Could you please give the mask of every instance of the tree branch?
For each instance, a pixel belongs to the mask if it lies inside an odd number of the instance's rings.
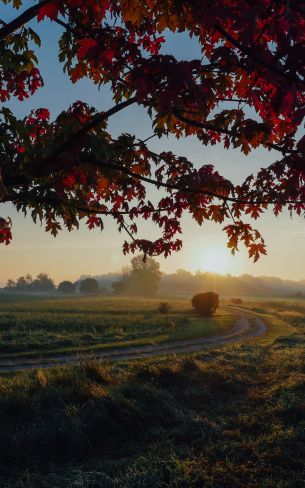
[[[196,120],[187,118],[182,115],[178,110],[174,108],[173,111],[174,114],[178,119],[186,124],[190,125],[207,130],[210,130],[222,134],[226,134],[226,135],[239,137],[242,134],[232,132],[231,130],[215,126],[207,123],[205,124]],[[298,150],[288,150],[279,146],[275,144],[269,143],[263,143],[264,146],[275,150],[280,152],[284,155],[287,154],[298,154]]]
[[[37,15],[41,7],[50,2],[52,0],[41,0],[39,3],[31,7],[25,11],[12,21],[4,25],[0,30],[0,40],[2,40],[6,37],[14,32],[31,20]]]
[[[115,210],[117,211],[109,210],[102,210],[99,208],[85,207],[80,204],[72,199],[64,200],[52,196],[50,197],[39,197],[35,196],[35,203],[46,205],[68,206],[73,205],[75,210],[80,213],[98,215],[112,216],[114,217],[122,215],[122,216],[131,214],[133,209],[125,211]],[[30,201],[34,196],[28,192],[14,193],[16,194],[7,195],[2,201],[2,203],[15,202],[24,202],[24,200],[28,198]],[[168,206],[168,207],[155,208],[148,210],[147,208],[143,209],[137,209],[137,213],[141,214],[148,212],[152,214],[156,213],[171,212],[182,208],[182,206],[177,204],[177,205]]]
[[[79,130],[73,134],[51,154],[49,156],[42,160],[37,161],[36,165],[31,169],[37,169],[41,168],[41,172],[38,172],[38,176],[46,174],[49,170],[48,166],[53,160],[57,158],[69,149],[85,135],[90,131],[106,120],[113,115],[133,104],[136,102],[136,96],[129,99],[116,105],[107,111],[106,112],[102,112],[95,116],[91,121],[86,124]]]
[[[238,198],[220,195],[216,193],[200,190],[194,190],[186,188],[182,188],[177,185],[166,184],[149,178],[138,175],[126,170],[125,168],[120,168],[114,165],[96,164],[96,166],[117,169],[124,173],[140,180],[154,185],[158,185],[165,188],[195,195],[201,194],[214,197],[222,200],[226,205],[234,221],[231,209],[228,207],[228,202],[236,203],[242,205],[273,205],[280,204],[284,206],[296,204],[304,204],[305,200],[291,200],[281,201],[280,199],[274,200],[246,200]],[[43,205],[57,205],[59,209],[62,206],[74,206],[73,210],[80,213],[98,215],[112,216],[129,215],[133,213],[134,209],[124,211],[102,210],[98,208],[84,207],[79,202],[72,200],[63,200],[53,196],[45,197],[40,197],[35,195],[35,203]],[[148,210],[147,208],[143,209],[136,209],[137,213],[140,214],[147,212],[152,214],[157,213],[170,212],[185,208],[181,205],[176,204],[167,207],[155,208]],[[25,199],[32,199],[33,195],[28,192],[22,192],[18,193],[10,194],[3,199],[1,203],[14,202],[25,202]]]
[[[151,184],[159,188],[161,187],[167,189],[180,191],[180,192],[192,195],[204,195],[221,200],[225,202],[229,202],[236,203],[243,205],[273,205],[278,204],[287,205],[292,204],[305,203],[305,200],[281,201],[280,199],[274,200],[246,200],[235,197],[228,196],[219,194],[215,192],[199,189],[186,188],[182,187],[177,184],[166,183],[141,175],[134,173],[129,169],[115,164],[111,164],[103,163],[97,161],[92,158],[87,158],[87,163],[92,164],[97,167],[104,168],[113,169],[123,173],[141,181]]]
[[[305,85],[305,80],[303,80],[287,73],[280,69],[275,66],[271,65],[267,62],[262,59],[258,56],[249,48],[244,46],[236,39],[227,32],[223,27],[218,24],[215,24],[215,29],[226,39],[241,52],[246,55],[258,64],[264,67],[270,71],[274,72],[283,78],[284,78],[299,84]]]

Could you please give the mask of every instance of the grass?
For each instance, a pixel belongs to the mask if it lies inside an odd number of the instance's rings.
[[[303,488],[305,484],[304,458],[305,450],[304,382],[305,378],[305,331],[304,316],[292,316],[292,312],[303,313],[289,301],[289,308],[283,303],[253,303],[243,305],[249,310],[260,306],[261,314],[270,322],[267,338],[190,355],[110,364],[83,362],[74,367],[56,368],[4,376],[0,379],[0,486],[7,488],[168,488]]]
[[[44,300],[33,298],[17,296],[15,302],[12,297],[8,295],[8,300],[1,303],[0,314],[0,352],[2,359],[13,356],[30,356],[91,350],[165,342],[181,339],[209,336],[227,329],[232,326],[235,320],[231,313],[220,310],[214,317],[208,318],[198,317],[192,310],[189,300],[170,300],[171,310],[169,314],[165,315],[158,313],[158,306],[161,300],[153,299],[103,298],[99,297],[87,298],[63,298],[59,299],[49,298]]]

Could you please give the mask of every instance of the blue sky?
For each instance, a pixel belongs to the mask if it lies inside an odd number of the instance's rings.
[[[41,271],[47,272],[58,281],[65,278],[75,279],[82,274],[98,274],[119,269],[129,263],[131,256],[123,257],[121,246],[126,237],[118,233],[111,220],[105,221],[105,232],[89,231],[82,226],[80,230],[70,233],[64,231],[55,239],[44,231],[39,225],[34,225],[30,219],[17,214],[8,204],[2,205],[0,215],[4,217],[10,216],[13,221],[13,242],[9,247],[1,247],[0,285],[7,280],[28,272],[35,274]],[[254,265],[248,258],[244,249],[233,258],[226,248],[226,240],[220,226],[212,223],[207,223],[200,227],[188,217],[183,219],[183,233],[184,246],[183,251],[166,259],[159,259],[163,271],[172,272],[179,268],[195,270],[208,268],[209,259],[213,263],[217,257],[226,264],[219,271],[237,274],[271,275],[294,279],[305,279],[305,271],[302,264],[304,258],[305,230],[304,220],[300,218],[291,219],[287,213],[276,219],[268,213],[256,224],[265,237],[269,254]],[[54,117],[76,100],[82,100],[103,111],[113,105],[108,87],[99,89],[89,81],[83,80],[73,86],[63,71],[57,59],[58,48],[57,41],[61,28],[54,23],[44,22],[38,25],[35,21],[31,24],[42,37],[42,47],[39,51],[39,66],[45,81],[45,86],[29,100],[22,102],[15,100],[8,104],[17,116],[23,117],[33,108],[48,107]],[[276,159],[277,154],[263,150],[254,151],[247,157],[235,150],[225,150],[219,145],[211,147],[202,146],[194,137],[178,141],[172,138],[151,141],[151,148],[160,151],[166,149],[187,157],[196,164],[214,164],[221,174],[235,182],[240,182],[249,174],[270,163]],[[112,117],[109,126],[113,135],[129,132],[143,138],[152,134],[151,122],[144,110],[134,107],[128,109]],[[200,56],[199,46],[183,34],[175,35],[169,34],[164,49],[180,58],[196,58]],[[158,230],[145,222],[139,232],[142,237],[158,238]],[[0,16],[8,22],[12,17],[12,8],[6,6]],[[34,2],[27,1],[24,5],[29,6]]]

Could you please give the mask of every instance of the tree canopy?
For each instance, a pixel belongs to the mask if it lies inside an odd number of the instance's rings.
[[[221,224],[228,237],[228,246],[234,253],[242,241],[255,261],[266,252],[263,236],[250,223],[270,207],[276,217],[286,207],[293,214],[303,214],[305,209],[305,137],[300,129],[305,115],[305,5],[298,0],[145,0],[40,0],[28,8],[28,2],[20,0],[2,0],[1,4],[11,4],[17,15],[12,21],[0,20],[0,99],[3,104],[0,114],[0,200],[10,202],[19,210],[44,223],[46,229],[55,236],[64,227],[72,231],[84,219],[89,229],[102,228],[105,216],[111,216],[128,237],[123,247],[124,253],[140,251],[149,256],[166,255],[181,248],[181,217],[189,213],[200,225],[208,219]],[[44,85],[34,47],[42,42],[30,23],[34,18],[43,23],[49,19],[63,28],[59,43],[59,59],[72,84],[85,77],[98,85],[109,84],[113,95],[113,107],[102,112],[79,101],[66,108],[52,121],[47,107],[38,107],[20,121],[8,107],[7,102],[14,98],[21,101],[31,96]],[[186,158],[167,151],[156,153],[150,149],[150,137],[162,137],[170,134],[178,138],[196,136],[204,146],[220,144],[247,154],[254,148],[262,147],[276,152],[278,156],[274,163],[237,185],[221,176],[212,164],[205,160],[199,169]],[[138,139],[135,131],[115,137],[108,130],[109,118],[132,105],[138,105],[145,109],[152,122],[152,134],[144,140]],[[168,31],[189,33],[201,45],[202,57],[194,60],[179,60],[162,50]],[[161,233],[153,242],[138,234],[137,222],[140,217],[154,222]],[[0,242],[9,244],[12,237],[12,221],[0,216]],[[153,204],[149,192],[151,185],[161,190],[159,200]]]
[[[112,287],[115,292],[124,294],[142,296],[153,296],[158,290],[161,277],[160,264],[152,258],[148,257],[145,260],[143,255],[138,255],[131,259],[131,267],[123,268],[122,272],[121,279],[112,283]]]
[[[44,273],[39,273],[34,280],[30,274],[28,274],[25,276],[21,276],[15,281],[11,279],[8,280],[5,289],[9,291],[26,292],[39,292],[43,293],[50,292],[54,291],[55,289],[54,281],[50,278],[48,274]]]
[[[61,293],[67,294],[71,294],[75,293],[76,289],[76,285],[70,281],[65,280],[65,281],[60,282],[57,288],[57,292],[58,291]]]
[[[79,289],[80,293],[89,294],[93,294],[98,293],[99,289],[99,284],[97,280],[93,278],[86,278],[80,282]]]

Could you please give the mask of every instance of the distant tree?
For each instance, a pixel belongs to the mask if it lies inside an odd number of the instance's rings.
[[[191,302],[194,309],[201,315],[205,316],[209,316],[213,314],[215,312],[219,305],[219,295],[213,292],[207,292],[205,293],[201,293],[197,294],[192,298]]]
[[[12,291],[16,291],[20,292],[29,291],[31,290],[32,282],[33,280],[31,275],[27,274],[26,276],[20,276],[16,281],[9,279],[5,288],[8,290]]]
[[[25,277],[24,276],[20,276],[17,280],[16,285],[16,291],[26,291],[29,287],[29,285]]]
[[[15,289],[16,285],[16,281],[12,280],[13,279],[9,279],[8,278],[7,283],[5,287],[6,290],[10,290]]]
[[[242,304],[243,303],[242,299],[238,298],[233,298],[231,299],[231,303],[232,303],[236,305]]]
[[[26,291],[28,288],[28,286],[26,278],[23,275],[16,280],[8,279],[5,288],[5,290],[14,291]]]
[[[70,281],[63,281],[58,285],[57,290],[58,291],[61,293],[67,294],[71,294],[75,293],[75,284],[74,284]]]
[[[29,287],[32,285],[33,281],[33,279],[31,275],[30,274],[26,274],[25,278],[26,282]]]
[[[146,296],[154,295],[158,289],[161,277],[160,267],[159,263],[152,258],[147,257],[144,261],[144,255],[135,256],[131,261],[131,268],[124,268],[122,274],[120,281],[113,282],[112,287],[115,292],[133,295]]]
[[[42,273],[41,273],[37,275],[37,277],[32,281],[31,288],[32,290],[38,292],[48,292],[53,291],[55,290],[55,286],[54,281],[50,278],[48,274]]]
[[[49,292],[54,290],[55,286],[53,281],[48,275],[44,273],[39,273],[34,280],[30,274],[28,274],[25,276],[21,276],[15,281],[11,279],[7,281],[6,289],[11,291],[22,292]]]
[[[87,278],[80,282],[80,292],[86,294],[93,294],[98,292],[99,290],[99,284],[97,280],[93,278]]]

